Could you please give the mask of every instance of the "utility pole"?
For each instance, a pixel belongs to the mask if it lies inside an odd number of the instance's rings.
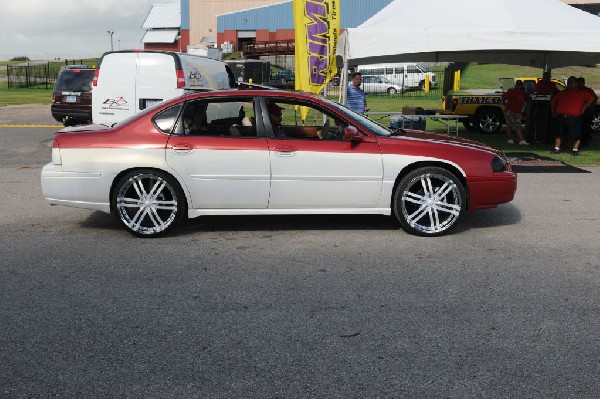
[[[107,34],[108,33],[110,37],[111,51],[115,50],[114,49],[113,46],[113,37],[114,31],[107,30]]]

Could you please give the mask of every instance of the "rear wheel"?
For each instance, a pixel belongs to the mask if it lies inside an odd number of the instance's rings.
[[[395,88],[391,87],[387,89],[387,93],[390,94],[396,94],[397,92],[397,90]]]
[[[137,236],[144,237],[156,237],[168,233],[184,219],[187,208],[184,195],[177,181],[165,173],[153,170],[137,170],[126,174],[117,182],[111,200],[113,211],[117,219],[127,231]]]
[[[490,134],[496,133],[500,130],[502,123],[502,115],[501,111],[496,109],[488,108],[489,109],[484,109],[477,112],[474,119],[474,123],[476,127],[479,131],[483,133]]]
[[[405,230],[411,234],[423,236],[438,236],[446,233],[456,226],[462,216],[466,203],[466,191],[456,176],[445,169],[438,167],[423,167],[413,171],[403,178],[396,188],[393,201],[393,211],[396,218]]]

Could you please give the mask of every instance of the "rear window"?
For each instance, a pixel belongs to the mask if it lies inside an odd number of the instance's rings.
[[[94,69],[71,69],[69,70],[64,70],[60,73],[55,85],[55,90],[60,90],[80,92],[91,91],[92,81],[95,71]]]

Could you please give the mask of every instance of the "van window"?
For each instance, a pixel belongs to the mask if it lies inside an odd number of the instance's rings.
[[[420,67],[419,69],[416,65],[408,65],[407,68],[407,73],[421,73]]]

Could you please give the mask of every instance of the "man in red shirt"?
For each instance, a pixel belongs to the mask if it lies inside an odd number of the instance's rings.
[[[565,138],[569,138],[574,141],[572,155],[576,156],[579,155],[579,148],[581,136],[581,126],[582,116],[586,108],[590,106],[594,103],[595,99],[588,91],[582,90],[577,88],[577,82],[576,77],[572,76],[567,79],[567,88],[553,97],[551,101],[551,107],[552,115],[556,124],[555,137],[555,148],[550,152],[556,154],[560,153],[560,149],[563,132]]]
[[[598,97],[593,89],[585,85],[585,78],[579,77],[577,80],[577,87],[582,90],[588,91],[594,98],[594,103],[589,107],[585,111],[582,116],[581,141],[583,145],[587,144],[591,140],[592,136],[592,124],[594,112],[595,107],[598,100]]]
[[[528,94],[524,88],[522,80],[516,80],[514,88],[507,90],[502,96],[505,106],[504,113],[507,126],[507,135],[508,139],[506,143],[513,144],[515,143],[511,137],[512,130],[514,129],[519,139],[519,145],[528,145],[529,143],[525,140],[524,140],[521,126],[522,124],[522,112],[524,108],[524,105],[528,98]]]
[[[544,72],[542,78],[537,82],[535,87],[534,92],[538,94],[555,95],[559,92],[559,90],[555,82],[552,82],[550,72]]]

